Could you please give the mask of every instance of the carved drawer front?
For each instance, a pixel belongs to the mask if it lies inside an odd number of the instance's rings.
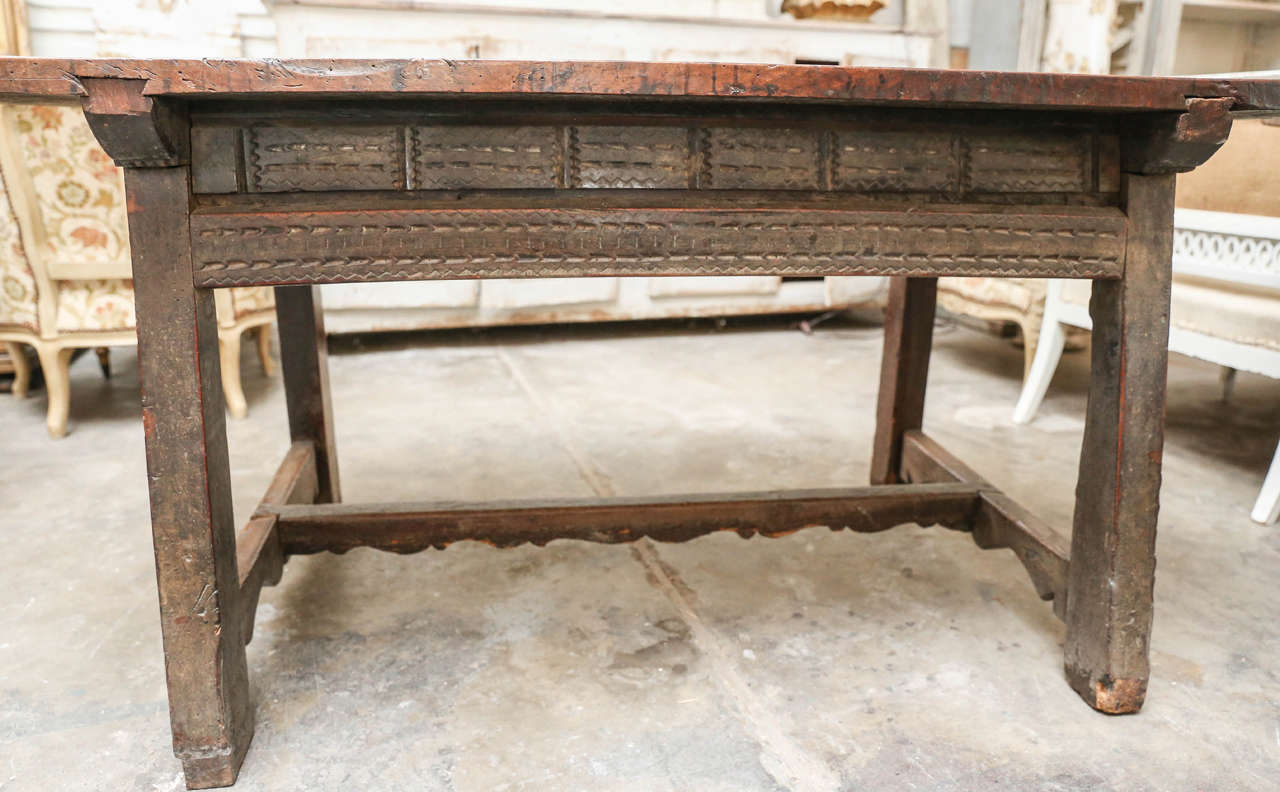
[[[1083,126],[985,132],[933,123],[863,124],[826,129],[777,126],[734,126],[706,122],[696,125],[535,124],[284,127],[196,127],[193,132],[195,182],[197,193],[383,190],[517,190],[584,189],[739,190],[912,194],[952,201],[987,200],[996,195],[1041,196],[1036,202],[1051,202],[1055,196],[1099,196],[1098,202],[1115,203],[1118,187],[1119,162],[1117,136]],[[237,141],[245,147],[241,163],[234,154]]]
[[[954,192],[960,188],[962,159],[955,135],[938,132],[910,132],[873,130],[843,131],[834,134],[832,148],[832,185],[834,189],[861,192],[929,192],[933,191]]]
[[[1088,139],[1064,135],[1009,136],[1005,135],[978,135],[968,141],[968,178],[970,190],[981,192],[1079,192],[1090,189],[1093,176],[1093,152]]]
[[[402,128],[396,127],[330,127],[320,128],[250,127],[244,132],[246,188],[255,192],[301,191],[344,189],[375,190],[396,190],[405,188],[404,143]]]
[[[563,161],[559,128],[546,126],[423,126],[413,127],[411,133],[413,189],[454,189],[477,188],[503,189],[522,188],[555,188]]]
[[[569,129],[570,170],[569,186],[591,188],[646,188],[679,189],[688,187],[690,163],[689,131],[682,127],[575,126]]]
[[[764,128],[713,128],[704,131],[704,155],[703,178],[699,186],[710,189],[820,189],[823,185],[824,167],[821,142],[823,133],[815,130]]]

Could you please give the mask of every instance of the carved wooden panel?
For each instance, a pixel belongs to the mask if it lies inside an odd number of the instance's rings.
[[[570,186],[590,188],[651,188],[680,189],[688,187],[690,167],[689,130],[682,127],[590,126],[574,126],[569,129]]]
[[[199,192],[355,190],[556,189],[772,190],[937,196],[945,200],[992,200],[992,195],[1053,196],[1096,196],[1100,202],[1114,203],[1119,189],[1120,158],[1117,137],[1086,128],[973,132],[972,128],[911,125],[828,129],[713,125],[709,122],[695,126],[539,125],[457,125],[286,127],[253,126],[243,129],[244,171],[223,143],[227,132],[198,126],[193,130],[194,181]]]
[[[246,181],[249,191],[262,192],[339,190],[401,189],[405,188],[404,145],[403,129],[398,127],[331,126],[326,127],[249,127],[244,134]]]
[[[547,126],[416,126],[411,133],[413,189],[454,189],[477,188],[501,189],[520,188],[555,188],[558,184],[563,163],[560,128]]]
[[[1078,135],[1047,134],[1025,135],[983,134],[968,138],[967,185],[974,192],[1084,192],[1092,187],[1092,142],[1090,138]]]
[[[835,133],[832,145],[832,185],[834,189],[861,192],[952,192],[960,189],[961,159],[957,135],[940,132],[924,132],[872,130],[842,131]]]
[[[703,155],[705,159],[699,186],[709,189],[820,189],[824,186],[825,167],[822,151],[823,133],[815,130],[768,128],[711,128],[704,131]]]
[[[267,218],[249,213],[196,214],[192,218],[192,244],[197,263],[196,285],[207,287],[262,284],[501,277],[559,277],[589,275],[807,275],[875,274],[892,275],[1009,275],[1080,278],[1112,278],[1121,274],[1126,221],[1118,209],[1010,214],[917,208],[907,211],[648,209],[562,210],[553,209],[332,211],[279,213]]]

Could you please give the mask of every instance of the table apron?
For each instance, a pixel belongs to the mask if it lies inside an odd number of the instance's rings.
[[[869,209],[791,208],[765,209],[677,208],[355,209],[197,212],[190,217],[195,286],[204,288],[238,286],[384,281],[599,276],[746,275],[822,276],[827,275],[966,276],[1114,279],[1123,275],[1127,220],[1120,209],[1089,207],[957,207],[949,204]]]

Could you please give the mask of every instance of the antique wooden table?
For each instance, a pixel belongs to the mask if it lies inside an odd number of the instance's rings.
[[[0,100],[80,102],[102,145],[125,170],[143,386],[143,417],[174,746],[191,788],[232,784],[254,731],[245,656],[261,586],[277,582],[289,555],[367,546],[406,553],[473,538],[503,547],[566,538],[603,542],[682,541],[719,529],[770,536],[813,525],[873,532],[907,522],[969,531],[982,548],[1010,548],[1026,567],[1036,591],[1066,623],[1065,676],[1089,705],[1108,713],[1134,712],[1143,702],[1147,680],[1166,363],[1174,175],[1208,158],[1229,134],[1232,116],[1280,111],[1280,81],[1127,78],[790,66],[412,61],[163,61],[4,59]],[[870,488],[547,502],[341,505],[317,284],[424,279],[710,274],[891,275]],[[1091,278],[1094,333],[1091,383],[1072,538],[1058,534],[921,433],[937,276]],[[292,444],[258,509],[237,534],[233,522],[212,288],[275,285]]]

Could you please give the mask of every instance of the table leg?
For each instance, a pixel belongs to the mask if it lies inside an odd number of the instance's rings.
[[[873,485],[899,483],[903,433],[921,427],[936,305],[937,278],[897,277],[892,279],[885,315],[884,341],[870,481]]]
[[[126,169],[142,394],[142,406],[156,565],[174,750],[182,763],[190,789],[233,784],[253,733],[238,584],[235,539],[216,318],[212,291],[194,289],[189,229],[189,170],[185,167]]]
[[[316,503],[338,503],[341,498],[328,376],[327,347],[319,286],[282,286],[275,289],[276,306],[281,350],[281,360],[292,441],[308,440],[314,443],[318,483]]]
[[[1143,704],[1149,673],[1148,657],[1155,561],[1155,537],[1160,483],[1170,302],[1174,175],[1131,176],[1125,181],[1126,209],[1130,221],[1124,280],[1094,282],[1090,310],[1093,322],[1091,378],[1077,492],[1068,580],[1065,667],[1070,684],[1093,708],[1110,713],[1136,712]]]

